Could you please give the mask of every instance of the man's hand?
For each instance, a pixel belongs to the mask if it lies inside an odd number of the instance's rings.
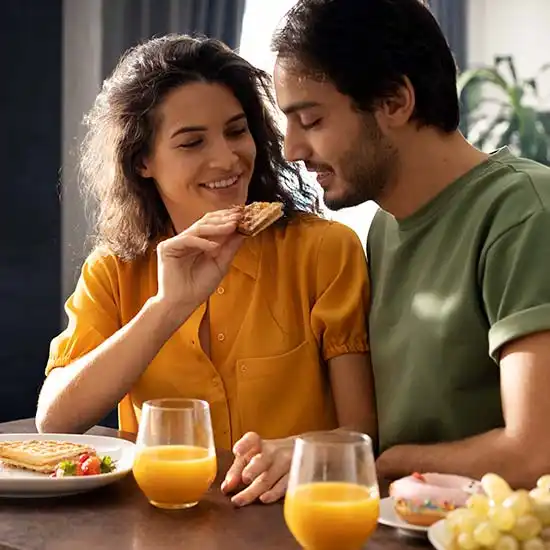
[[[258,499],[264,503],[272,503],[280,499],[286,492],[294,442],[293,438],[281,440],[263,440],[257,433],[249,432],[236,443],[233,449],[235,456],[234,462],[228,471],[221,487],[225,494],[233,492],[243,485],[247,486],[230,499],[236,506],[243,506],[251,503]]]

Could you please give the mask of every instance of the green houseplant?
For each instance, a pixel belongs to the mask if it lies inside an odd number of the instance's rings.
[[[542,73],[550,68],[550,64],[544,65],[534,78],[519,79],[512,56],[496,56],[493,66],[477,68],[464,71],[458,78],[458,89],[462,109],[461,130],[475,146],[482,150],[489,151],[507,145],[519,155],[550,165],[550,111],[541,110],[538,105],[538,79]]]

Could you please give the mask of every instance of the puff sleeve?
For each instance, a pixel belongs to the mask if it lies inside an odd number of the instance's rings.
[[[325,361],[337,356],[349,353],[364,353],[368,351],[367,319],[370,296],[370,290],[365,253],[357,234],[347,226],[336,222],[331,222],[323,234],[318,247],[316,281],[316,299],[311,312],[311,325]]]
[[[66,366],[95,348],[117,331],[121,326],[118,303],[118,289],[116,263],[112,257],[96,249],[87,259],[84,264],[74,292],[65,303],[65,309],[68,319],[67,327],[51,341],[48,360],[46,368],[46,376],[53,368]]]

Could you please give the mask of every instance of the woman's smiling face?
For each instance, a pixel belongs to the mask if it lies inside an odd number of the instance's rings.
[[[180,86],[169,93],[155,111],[155,131],[150,154],[144,159],[141,175],[154,180],[177,231],[183,230],[208,212],[223,209],[246,202],[249,186],[254,169],[256,146],[248,127],[246,116],[240,103],[229,89],[218,83],[194,82]]]

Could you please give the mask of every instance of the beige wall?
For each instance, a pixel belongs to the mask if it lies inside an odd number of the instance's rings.
[[[519,75],[524,78],[531,77],[545,63],[550,63],[550,0],[468,0],[468,65],[491,64],[495,55],[513,55]],[[543,82],[542,95],[550,96],[550,71]],[[549,96],[545,102],[550,101]]]
[[[101,80],[102,32],[102,0],[71,0],[64,2],[63,69],[64,80],[63,86],[62,170],[61,174],[62,188],[62,298],[63,302],[73,290],[82,262],[86,255],[86,238],[89,229],[84,210],[84,206],[78,186],[77,156],[78,148],[83,136],[82,118],[84,113],[90,108],[100,86]]]

